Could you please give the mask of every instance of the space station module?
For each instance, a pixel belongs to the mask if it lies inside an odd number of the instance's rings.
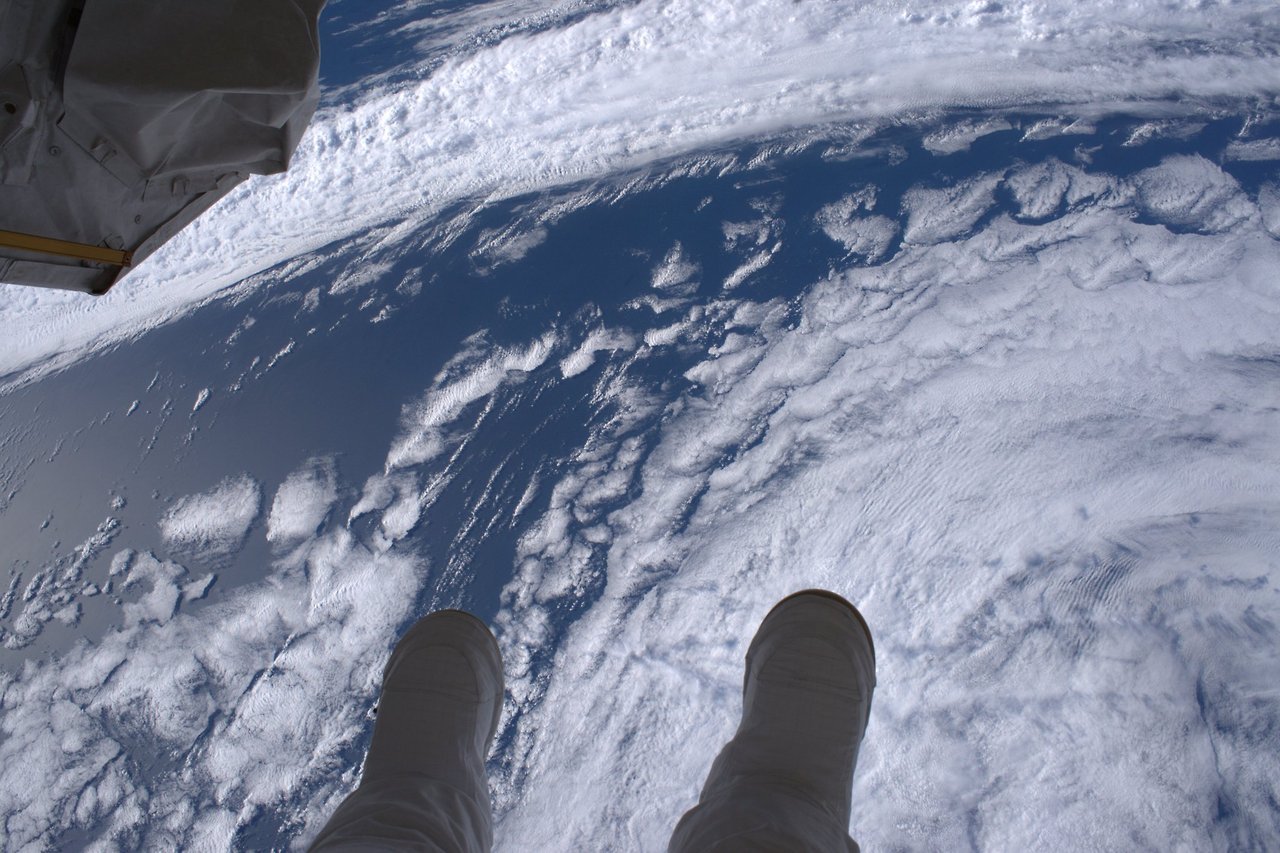
[[[0,0],[0,281],[103,294],[126,273],[250,175],[283,172],[318,104],[318,21],[322,0]]]

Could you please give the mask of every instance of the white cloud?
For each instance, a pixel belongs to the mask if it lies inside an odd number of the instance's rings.
[[[1140,203],[1152,217],[1175,226],[1193,227],[1206,232],[1220,232],[1256,214],[1256,208],[1243,193],[1235,180],[1216,165],[1198,155],[1168,157],[1157,166],[1138,173],[1134,178]]]
[[[335,774],[354,738],[361,734],[384,660],[397,629],[407,620],[425,575],[417,561],[403,556],[373,554],[341,529],[314,541],[304,563],[279,563],[271,580],[250,585],[192,615],[173,612],[181,596],[198,597],[208,585],[208,578],[177,589],[183,567],[144,555],[136,559],[129,578],[150,588],[137,604],[125,605],[126,622],[93,644],[79,644],[55,661],[32,662],[20,675],[0,672],[0,700],[5,710],[0,765],[25,771],[0,773],[0,814],[5,815],[6,844],[13,849],[37,849],[54,833],[95,826],[98,843],[125,848],[226,847],[235,830],[297,790],[310,790],[300,814],[315,827],[335,807],[334,794],[352,783],[352,774]],[[147,744],[145,762],[130,758],[138,744]]]
[[[127,603],[122,606],[126,625],[133,625],[148,621],[163,624],[173,617],[183,599],[183,592],[176,583],[187,573],[183,567],[175,563],[157,560],[152,554],[144,554],[131,561],[129,573],[121,585],[121,590],[126,592],[140,585],[145,585],[147,591],[135,602]]]
[[[590,333],[578,347],[560,362],[560,372],[565,379],[575,376],[589,369],[595,361],[596,353],[603,351],[613,352],[634,349],[636,345],[634,337],[629,333],[621,330],[605,329],[596,329]]]
[[[428,217],[461,198],[506,196],[566,184],[749,137],[842,120],[876,121],[953,106],[1045,108],[1075,119],[1117,112],[1199,113],[1210,99],[1266,97],[1280,88],[1280,66],[1252,45],[1269,43],[1267,2],[1176,8],[1094,2],[1064,6],[1015,1],[989,9],[968,4],[797,4],[776,0],[743,6],[733,0],[646,0],[586,16],[572,24],[519,36],[447,59],[422,80],[321,112],[286,177],[254,180],[232,194],[102,300],[9,286],[0,295],[1,375],[63,363],[86,346],[106,344],[170,317],[262,269],[400,216]],[[1195,43],[1194,53],[1170,47]]]
[[[418,525],[422,517],[422,513],[432,497],[432,491],[421,491],[417,479],[409,474],[392,478],[397,494],[396,499],[383,511],[379,526],[378,549],[387,550],[398,541],[408,536]],[[438,493],[438,483],[434,492]]]
[[[1091,135],[1096,133],[1097,127],[1085,120],[1077,120],[1071,121],[1056,117],[1037,121],[1024,132],[1023,141],[1041,140],[1070,135]]]
[[[499,621],[512,698],[511,749],[500,787],[497,848],[657,849],[694,800],[711,759],[734,725],[745,645],[770,603],[809,584],[836,589],[861,605],[877,637],[880,683],[855,788],[853,831],[868,849],[1107,845],[1122,837],[1150,847],[1206,847],[1270,836],[1269,807],[1280,762],[1253,746],[1270,731],[1278,664],[1265,650],[1275,643],[1280,604],[1270,581],[1280,543],[1268,519],[1280,511],[1280,481],[1268,461],[1280,453],[1278,410],[1258,382],[1275,382],[1273,353],[1280,314],[1269,272],[1280,263],[1280,244],[1260,236],[1254,218],[1238,217],[1214,240],[1131,221],[1132,210],[1105,193],[1091,209],[1036,226],[998,217],[962,243],[908,247],[884,266],[850,271],[811,288],[795,328],[764,320],[754,337],[686,372],[706,389],[683,401],[634,455],[635,498],[604,517],[580,511],[574,497],[615,471],[593,454],[563,474],[548,510],[523,541]],[[1219,204],[1184,204],[1193,231],[1217,221]],[[550,648],[554,613],[582,612],[556,648]],[[1220,796],[1238,805],[1221,823],[1211,818]]]
[[[1004,185],[1012,194],[1021,216],[1033,219],[1042,219],[1059,214],[1082,203],[1115,205],[1131,201],[1132,190],[1105,176],[1089,173],[1077,166],[1065,164],[1055,158],[1015,169],[1007,177]]]
[[[700,271],[699,265],[689,259],[682,246],[678,241],[654,270],[652,278],[652,286],[658,290],[679,295],[689,295],[697,289],[696,278]]]
[[[770,603],[801,585],[826,585],[855,599],[876,631],[881,680],[855,792],[854,832],[868,848],[974,846],[996,849],[1138,838],[1146,847],[1211,847],[1257,819],[1280,772],[1273,754],[1253,748],[1268,723],[1279,607],[1268,583],[1280,545],[1269,522],[1280,508],[1278,408],[1265,395],[1280,318],[1270,271],[1280,264],[1280,246],[1248,215],[1211,237],[1138,222],[1121,193],[1085,191],[1061,218],[1031,224],[997,216],[959,244],[909,245],[886,264],[841,272],[813,285],[795,305],[724,298],[690,310],[677,332],[694,390],[675,399],[624,370],[605,376],[595,394],[617,410],[539,484],[541,514],[523,527],[498,623],[508,670],[508,750],[500,756],[498,849],[660,849],[734,723],[744,645]],[[277,559],[268,578],[184,613],[209,583],[147,553],[118,551],[110,569],[140,595],[100,640],[0,677],[4,732],[0,764],[31,770],[0,775],[0,809],[11,845],[37,845],[65,830],[87,829],[122,848],[222,847],[267,810],[287,814],[300,841],[314,833],[355,779],[354,758],[387,649],[422,594],[428,567],[401,544],[454,473],[398,469],[371,477],[347,518],[377,520],[367,543],[342,524],[315,531],[335,499],[327,462],[291,474],[274,498],[267,530],[307,545]],[[551,353],[581,350],[592,329],[500,350],[477,336],[434,380],[389,441],[388,463],[407,447],[464,446],[466,406],[494,398],[514,370],[556,383],[565,375]],[[176,542],[240,541],[258,513],[259,487],[246,475],[179,502],[165,522],[182,532]],[[1053,178],[1057,164],[1031,182],[1025,198],[1068,198],[1081,177]],[[1226,830],[1203,816],[1220,793],[1240,805]],[[1220,206],[1190,205],[1210,222]]]
[[[890,248],[899,231],[897,223],[883,216],[869,216],[867,217],[853,217],[840,222],[832,221],[822,223],[823,231],[832,239],[844,245],[850,256],[873,262],[880,259]]]
[[[198,412],[208,401],[211,395],[211,390],[208,388],[203,388],[198,394],[192,408],[192,413]]]
[[[1280,239],[1280,184],[1274,183],[1268,183],[1263,186],[1259,193],[1259,207],[1264,226],[1272,236]]]
[[[109,569],[109,576],[115,576],[124,573],[129,567],[135,556],[133,549],[125,549],[113,555]]]
[[[815,222],[829,238],[843,245],[851,257],[868,262],[878,261],[888,250],[899,232],[897,223],[885,216],[863,214],[874,209],[876,201],[876,190],[872,187],[867,187],[834,203],[824,206],[815,217]]]
[[[723,283],[722,287],[725,291],[730,291],[738,287],[751,276],[768,266],[773,258],[782,247],[780,240],[765,250],[755,254],[730,273]]]
[[[507,348],[487,345],[483,337],[473,339],[460,355],[455,357],[436,378],[431,389],[416,403],[405,407],[402,416],[402,433],[394,443],[387,457],[386,468],[390,470],[421,464],[444,452],[448,442],[447,429],[469,404],[487,397],[515,374],[533,371],[548,358],[555,343],[555,337],[549,333],[523,347]]]
[[[724,298],[636,336],[684,364],[695,390],[673,399],[623,370],[603,378],[595,394],[618,408],[563,465],[538,470],[513,516],[540,509],[521,535],[498,621],[509,675],[508,750],[500,757],[498,849],[660,849],[734,722],[745,642],[772,601],[801,585],[831,586],[862,605],[877,635],[881,681],[855,790],[854,831],[868,849],[1068,846],[1222,849],[1269,839],[1279,771],[1273,740],[1276,628],[1277,407],[1274,403],[1280,192],[1268,184],[1255,212],[1235,183],[1208,160],[1175,157],[1129,183],[1052,161],[951,189],[919,184],[898,212],[879,207],[873,217],[908,220],[907,246],[884,265],[835,272],[791,305]],[[954,105],[1044,105],[1064,118],[1036,133],[1090,131],[1074,121],[1123,107],[1183,115],[1214,97],[1274,93],[1280,70],[1266,50],[1264,3],[1153,11],[1150,5],[738,3],[638,3],[452,58],[427,78],[322,114],[289,176],[240,191],[103,301],[16,290],[0,305],[0,374],[160,320],[251,272],[405,211],[427,218],[451,201],[551,187],[749,135],[844,117],[868,121]],[[560,330],[511,348],[476,337],[404,411],[399,431],[344,525],[321,526],[337,488],[326,472],[296,471],[275,494],[266,530],[275,541],[306,543],[276,560],[267,579],[183,613],[212,583],[143,551],[120,550],[108,570],[138,595],[100,640],[0,675],[0,767],[0,807],[8,845],[42,847],[60,833],[88,830],[120,848],[221,847],[270,809],[305,841],[354,782],[353,758],[387,650],[421,596],[429,568],[403,543],[429,513],[478,417],[509,381],[573,376],[599,349]],[[179,552],[229,553],[240,546],[262,505],[259,485],[246,474],[174,504],[160,528]],[[75,615],[76,562],[112,544],[113,519],[47,571],[15,624],[21,631]],[[758,252],[777,236],[757,224],[724,233],[733,251]],[[1010,190],[1026,220],[984,219],[997,188]],[[376,519],[365,543],[350,521]],[[445,470],[431,478],[416,466],[439,459]],[[354,266],[341,287],[369,283]],[[12,581],[1,610],[25,592]]]
[[[539,225],[526,229],[517,224],[511,228],[494,230],[481,235],[478,239],[478,245],[471,255],[493,267],[518,261],[546,240],[549,234],[545,226]]]
[[[276,492],[267,522],[266,539],[280,545],[289,545],[312,536],[324,521],[337,497],[336,474],[332,458],[312,459],[302,468],[289,475]]]
[[[1223,152],[1226,159],[1253,162],[1280,161],[1280,139],[1270,138],[1245,141],[1237,140],[1229,144]]]
[[[0,644],[9,649],[18,649],[29,645],[54,618],[69,625],[78,620],[81,612],[74,599],[83,589],[82,577],[86,568],[108,549],[121,530],[119,518],[107,517],[84,541],[60,553],[60,543],[54,543],[55,555],[32,574],[22,591],[20,608],[14,615],[19,583],[22,579],[22,571],[15,571],[11,576],[8,588],[0,600]],[[126,566],[129,558],[118,553],[111,564],[111,574],[118,572],[117,561]],[[12,615],[14,620],[8,626],[2,624]]]
[[[904,194],[903,205],[909,214],[903,238],[908,243],[925,244],[938,243],[954,239],[967,233],[995,203],[994,191],[1000,181],[1000,175],[983,175],[960,183],[952,187],[934,188],[916,187]]]
[[[261,504],[261,491],[257,482],[247,475],[243,474],[222,481],[210,491],[181,498],[176,501],[159,521],[160,533],[169,546],[184,553],[215,558],[224,557],[238,550],[259,513]]]
[[[980,121],[965,121],[955,125],[947,126],[925,135],[922,140],[923,147],[935,154],[946,155],[968,150],[974,142],[983,137],[997,132],[1010,130],[1014,127],[1004,118],[987,118]]]

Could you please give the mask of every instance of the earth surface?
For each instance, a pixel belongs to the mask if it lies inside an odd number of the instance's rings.
[[[875,632],[879,683],[855,781],[851,831],[866,849],[1277,849],[1280,839],[1280,22],[1271,3],[877,3],[692,0],[593,2],[332,0],[323,20],[325,100],[287,175],[249,181],[102,299],[0,286],[0,817],[6,849],[282,849],[304,845],[357,780],[384,662],[400,630],[435,607],[467,607],[493,625],[507,664],[506,708],[490,762],[498,850],[658,850],[696,796],[711,759],[737,723],[743,651],[769,605],[796,588],[829,587],[857,603]]]

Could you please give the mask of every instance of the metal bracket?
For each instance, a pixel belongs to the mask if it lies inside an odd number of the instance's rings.
[[[42,254],[107,264],[120,267],[128,267],[132,265],[133,252],[129,250],[114,249],[9,231],[0,230],[0,248],[7,248]]]

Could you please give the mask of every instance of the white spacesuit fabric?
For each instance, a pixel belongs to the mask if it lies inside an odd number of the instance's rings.
[[[783,599],[766,617],[747,651],[742,720],[736,733],[715,759],[697,805],[682,817],[670,842],[669,853],[700,853],[704,851],[774,851],[790,853],[843,853],[860,849],[848,835],[854,769],[868,720],[875,681],[874,647],[864,620],[851,604],[830,592],[810,590]]]
[[[858,846],[848,835],[854,767],[868,720],[875,681],[874,648],[866,624],[853,606],[831,592],[810,590],[785,598],[766,616],[747,653],[742,720],[736,734],[715,759],[698,803],[679,822],[670,843],[669,853],[704,853],[708,851],[771,851],[786,853],[856,853]],[[483,762],[497,730],[504,685],[497,641],[479,619],[459,611],[438,611],[417,622],[396,647],[387,666],[375,731],[359,786],[339,806],[312,845],[311,851],[418,850],[469,853],[491,849],[494,828]]]
[[[395,850],[484,852],[492,846],[492,815],[484,762],[501,713],[503,682],[501,659],[495,638],[478,618],[461,611],[444,609],[419,620],[397,644],[386,667],[373,738],[358,788],[342,802],[310,848],[316,851]]]

